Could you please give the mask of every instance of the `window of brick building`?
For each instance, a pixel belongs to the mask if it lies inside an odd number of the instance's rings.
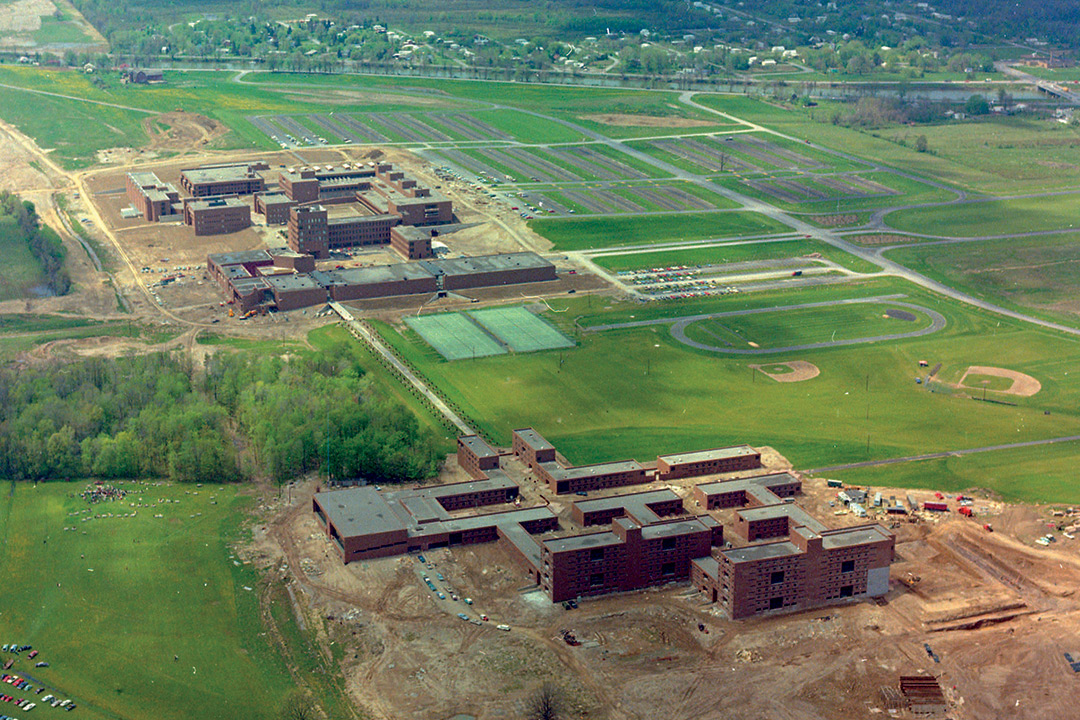
[[[853,560],[842,561],[841,572],[846,573],[853,572],[855,569],[855,561]]]
[[[771,584],[779,584],[784,582],[784,571],[776,571],[771,573]]]

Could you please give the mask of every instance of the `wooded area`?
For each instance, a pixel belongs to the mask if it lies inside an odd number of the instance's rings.
[[[185,356],[166,353],[112,360],[98,359],[0,371],[0,476],[22,480],[71,479],[85,475],[106,478],[159,477],[192,482],[229,482],[262,475],[280,482],[317,470],[335,477],[366,477],[378,482],[419,481],[436,474],[439,462],[437,440],[403,407],[382,397],[352,362],[325,354],[288,360],[225,352],[210,357],[204,370],[192,366]]]
[[[58,235],[50,228],[42,224],[36,213],[33,203],[21,200],[15,195],[6,191],[0,191],[0,224],[8,226],[11,232],[19,236],[19,240],[25,242],[40,265],[44,279],[44,284],[51,293],[62,296],[69,291],[71,283],[70,278],[64,266],[66,252]]]

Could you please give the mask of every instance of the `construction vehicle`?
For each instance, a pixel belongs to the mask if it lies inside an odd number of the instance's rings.
[[[562,630],[562,637],[565,643],[572,646],[578,646],[582,644],[577,639],[573,632],[569,630]]]
[[[228,312],[228,317],[234,317],[234,311],[231,307]]]

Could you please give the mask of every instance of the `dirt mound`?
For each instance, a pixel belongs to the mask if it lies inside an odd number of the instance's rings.
[[[811,363],[804,361],[789,361],[780,363],[772,363],[767,365],[753,364],[748,367],[757,370],[778,382],[787,383],[798,382],[812,379],[820,374],[819,368]]]
[[[685,128],[710,126],[715,124],[709,121],[686,118],[646,115],[611,113],[581,114],[578,118],[595,122],[606,125],[622,127],[676,127]]]
[[[1000,392],[1025,397],[1033,396],[1041,390],[1041,384],[1037,379],[1020,372],[1001,368],[986,366],[969,366],[957,384],[960,387],[974,388],[978,386],[964,383],[969,375],[981,375],[1006,378],[1011,380],[1012,384],[1006,390],[990,390],[994,392]]]
[[[141,124],[150,139],[149,148],[165,150],[189,150],[203,147],[229,131],[224,124],[202,115],[177,110],[145,119]]]

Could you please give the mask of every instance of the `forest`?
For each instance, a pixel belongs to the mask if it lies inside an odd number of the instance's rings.
[[[244,353],[220,352],[208,359],[205,368],[194,366],[184,354],[162,353],[108,360],[97,359],[0,370],[0,475],[18,480],[66,480],[82,477],[115,478],[155,477],[184,482],[229,482],[262,476],[281,483],[313,471],[336,478],[366,478],[385,483],[425,480],[437,473],[440,460],[437,440],[401,405],[387,400],[372,387],[363,370],[344,355],[320,354],[287,360]]]

